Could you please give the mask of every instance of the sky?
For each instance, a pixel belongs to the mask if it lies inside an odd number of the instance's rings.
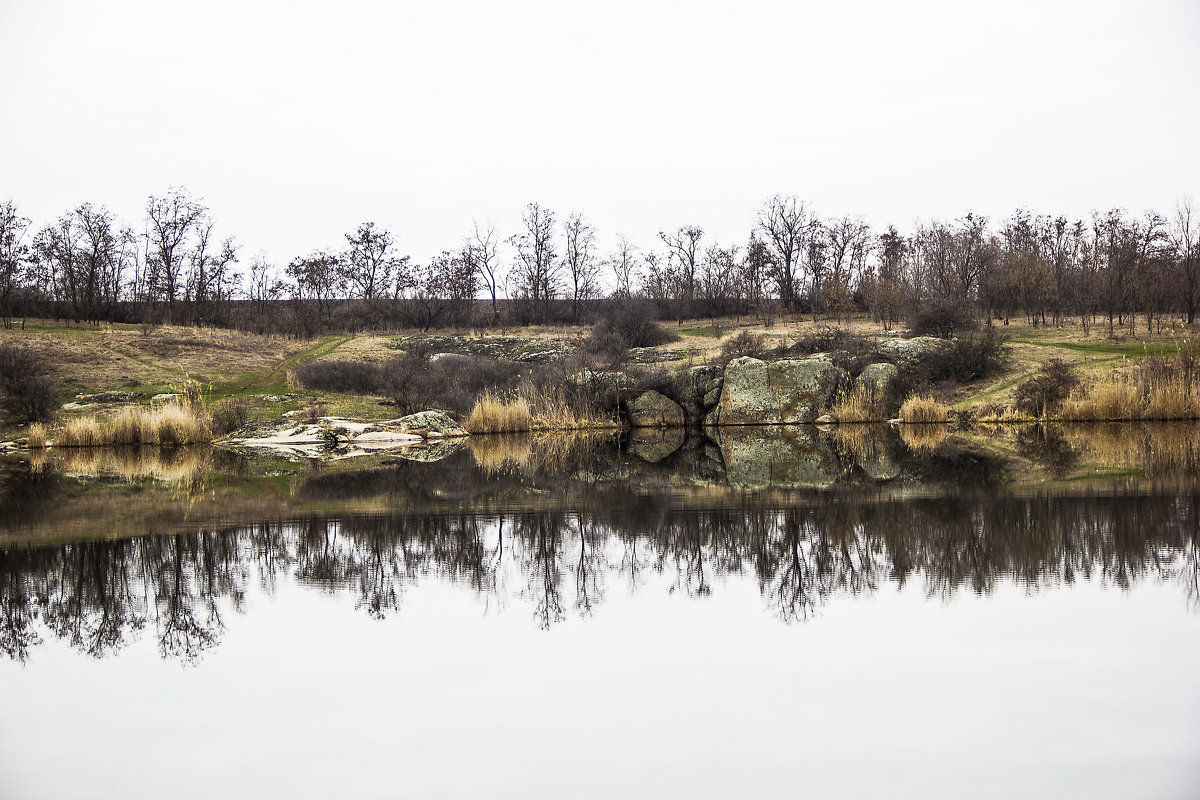
[[[1178,200],[1200,192],[1200,4],[1194,0],[1123,2],[596,2],[314,2],[115,0],[0,0],[0,200],[12,199],[37,228],[83,202],[101,204],[140,229],[148,196],[181,185],[210,206],[219,235],[238,238],[245,262],[260,251],[278,265],[313,249],[343,245],[342,235],[367,219],[389,228],[416,261],[459,246],[476,221],[507,236],[518,232],[524,204],[537,201],[560,215],[581,211],[596,228],[604,251],[622,234],[650,249],[659,230],[698,224],[713,242],[743,244],[764,201],[777,194],[798,196],[826,216],[857,214],[876,227],[980,212],[998,220],[1020,207],[1077,217],[1108,207],[1171,212]]]

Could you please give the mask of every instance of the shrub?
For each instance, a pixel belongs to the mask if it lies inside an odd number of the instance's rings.
[[[1037,418],[1041,418],[1058,409],[1074,389],[1078,386],[1079,382],[1070,365],[1058,359],[1052,359],[1043,366],[1040,374],[1018,385],[1014,392],[1014,402],[1017,409]]]
[[[659,346],[677,340],[678,336],[665,329],[659,322],[658,310],[653,303],[643,300],[625,298],[611,300],[600,310],[598,319],[592,328],[585,346],[588,352],[609,359],[611,363],[618,361],[630,348]]]
[[[219,403],[213,410],[211,416],[211,428],[217,435],[225,435],[239,429],[245,425],[249,418],[250,406],[244,399],[227,398]]]
[[[842,350],[852,352],[856,352],[875,349],[870,339],[860,336],[840,327],[824,325],[803,334],[788,348],[788,353],[798,355],[810,355],[814,353]]]
[[[19,421],[48,421],[55,406],[56,384],[47,374],[47,368],[39,357],[30,350],[8,343],[0,344],[0,410]]]
[[[747,331],[741,331],[722,344],[720,351],[719,363],[726,363],[731,360],[744,356],[761,357],[767,354],[768,349],[766,337]]]
[[[979,324],[969,303],[960,299],[948,298],[927,301],[914,308],[909,317],[909,328],[914,335],[930,335],[942,338],[950,338],[962,332],[976,329]]]
[[[294,371],[295,378],[302,387],[310,390],[334,392],[349,394],[372,395],[383,393],[383,373],[379,365],[367,362],[343,360],[327,360],[307,363],[296,367]]]

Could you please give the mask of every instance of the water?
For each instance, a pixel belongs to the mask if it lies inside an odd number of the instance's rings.
[[[416,451],[353,462],[285,462],[246,452],[101,453],[6,463],[0,491],[0,796],[13,798],[264,796],[316,797],[609,796],[1036,797],[1195,797],[1200,795],[1200,532],[1195,428],[1135,426],[899,438],[893,431],[751,431],[713,441],[478,440],[427,464]]]

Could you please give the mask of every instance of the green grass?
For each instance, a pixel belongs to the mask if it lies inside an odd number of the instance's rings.
[[[711,326],[683,329],[677,331],[681,336],[700,337],[718,339],[724,334],[723,329],[715,328]]]

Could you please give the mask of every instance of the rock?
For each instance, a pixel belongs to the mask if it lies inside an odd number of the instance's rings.
[[[431,463],[442,460],[456,452],[464,445],[461,439],[451,439],[425,443],[403,448],[396,452],[396,457],[402,460],[418,462]]]
[[[61,409],[65,411],[75,411],[83,409],[87,407],[87,404],[80,403],[76,402],[69,402],[62,405]]]
[[[886,363],[877,363],[866,366],[855,380],[855,390],[869,401],[874,402],[879,401],[886,397],[891,386],[898,376],[898,369],[894,364]]]
[[[418,435],[424,438],[447,438],[468,436],[469,432],[465,430],[444,413],[439,411],[423,411],[383,423],[383,427],[393,427],[398,428],[402,431]]]
[[[629,350],[628,355],[631,362],[638,364],[651,364],[672,362],[680,360],[684,357],[684,353],[677,349],[661,347],[636,347]]]
[[[297,395],[263,395],[262,398],[265,402],[276,403],[284,403],[297,398]]]
[[[151,399],[151,403],[164,404],[175,400],[179,397],[178,393],[161,393],[154,395]]]
[[[628,407],[629,416],[631,425],[636,428],[661,427],[683,427],[686,421],[683,409],[674,401],[656,391],[651,390],[641,393]]]
[[[878,342],[878,350],[892,360],[903,366],[914,366],[932,355],[946,355],[952,352],[956,346],[952,341],[935,337],[922,336],[909,339],[883,339]]]
[[[837,419],[829,414],[824,414],[815,419],[815,424],[822,425],[832,425],[837,424]]]
[[[850,384],[850,378],[846,371],[828,362],[808,359],[767,362],[750,357],[742,357],[730,361],[725,368],[723,386],[718,404],[706,418],[705,425],[745,425],[811,423],[827,409],[833,399]]]
[[[722,368],[714,365],[700,365],[673,374],[669,395],[682,407],[689,421],[700,422],[711,409],[718,403],[723,382]]]

